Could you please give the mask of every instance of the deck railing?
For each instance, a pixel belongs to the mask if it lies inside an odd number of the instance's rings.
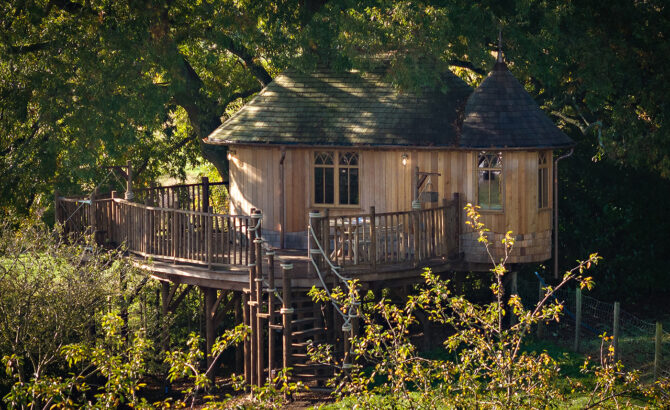
[[[412,263],[416,265],[424,261],[439,257],[451,257],[458,254],[459,220],[460,211],[459,198],[456,194],[452,200],[443,202],[442,206],[426,209],[418,209],[401,212],[376,213],[373,206],[368,214],[325,216],[319,229],[323,238],[321,242],[327,247],[326,253],[333,264],[341,266],[368,265],[375,267],[380,264]]]
[[[208,184],[193,184],[142,190],[138,190],[134,202],[108,195],[88,198],[56,198],[56,216],[66,232],[78,234],[94,233],[98,244],[125,244],[128,251],[141,256],[178,262],[206,265],[210,267],[237,265],[245,266],[249,261],[251,217],[213,213],[211,206],[206,212],[198,210],[204,206],[201,198],[208,199]],[[444,200],[441,206],[401,212],[376,213],[373,206],[367,214],[328,216],[326,211],[317,228],[321,245],[332,263],[345,268],[365,268],[376,269],[378,265],[402,264],[416,267],[422,262],[441,257],[452,257],[459,253],[460,201],[457,193],[451,201]]]
[[[112,196],[104,199],[56,197],[56,218],[63,226],[64,233],[76,235],[94,233],[97,243],[119,245],[123,243],[128,251],[141,256],[177,262],[206,265],[210,267],[236,265],[244,266],[248,263],[250,218],[246,216],[213,213],[211,208],[206,212],[187,210],[176,208],[187,202],[170,202],[175,208],[145,205]],[[166,187],[162,192],[180,192],[174,187]],[[152,196],[157,198],[163,195],[159,193]]]

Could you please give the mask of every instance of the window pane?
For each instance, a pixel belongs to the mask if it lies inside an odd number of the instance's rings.
[[[314,160],[316,165],[333,165],[333,161],[334,153],[332,152],[315,152],[314,154],[315,158]]]
[[[324,168],[325,176],[325,203],[330,204],[334,203],[334,168]]]
[[[324,168],[315,167],[315,203],[319,204],[324,203]]]
[[[359,183],[358,179],[359,177],[358,172],[358,168],[353,168],[348,172],[350,173],[349,178],[349,200],[350,200],[349,204],[354,205],[359,205]]]
[[[490,171],[490,177],[489,181],[490,185],[490,198],[489,209],[496,210],[502,209],[502,175],[501,171]]]
[[[345,168],[341,168],[339,171],[339,204],[349,204],[349,169]]]

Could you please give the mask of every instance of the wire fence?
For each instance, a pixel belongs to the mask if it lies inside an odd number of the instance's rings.
[[[638,370],[643,378],[653,379],[656,365],[656,377],[670,377],[670,334],[661,327],[657,329],[658,324],[643,320],[621,308],[616,312],[615,303],[604,302],[582,293],[578,298],[576,289],[563,288],[556,291],[554,295],[556,301],[563,304],[564,315],[558,323],[550,324],[544,333],[548,337],[579,351],[595,359],[600,358],[603,335],[615,337],[616,357],[621,360],[627,370]],[[535,281],[536,289],[526,289],[522,295],[523,300],[537,303],[541,284]],[[579,298],[581,302],[581,308],[577,306]]]

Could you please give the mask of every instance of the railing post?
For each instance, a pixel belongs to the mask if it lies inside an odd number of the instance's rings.
[[[283,359],[282,364],[284,371],[291,366],[291,340],[292,336],[291,321],[294,310],[291,305],[290,274],[294,266],[290,263],[281,264],[282,272],[282,296],[283,304],[280,312],[282,316],[283,328]]]
[[[322,267],[328,271],[328,264],[330,252],[330,229],[329,210],[325,209],[321,211],[322,218],[321,219],[321,235],[320,239],[321,245],[323,249],[323,262]]]
[[[116,245],[118,245],[118,237],[117,239],[116,234],[118,219],[118,211],[116,202],[113,200],[117,198],[117,191],[111,191],[110,214],[110,222],[109,226],[110,230],[110,241]]]
[[[179,213],[177,212],[178,204],[173,204],[174,207],[172,212],[172,236],[171,240],[173,249],[172,248],[173,259],[173,263],[176,264],[177,262],[179,242],[178,239],[180,235],[179,228]]]
[[[210,205],[207,210],[207,215],[205,216],[206,230],[206,244],[208,269],[212,270],[213,248],[213,217],[214,219],[213,213],[213,209]]]
[[[376,219],[376,215],[375,206],[371,206],[370,209],[370,259],[372,271],[376,271],[377,255],[377,240]]]
[[[421,244],[420,240],[421,234],[420,218],[421,202],[418,200],[412,200],[412,216],[414,236],[413,244],[414,248],[414,251],[412,259],[414,267],[417,267],[421,259]]]
[[[315,209],[309,214],[310,220],[310,225],[313,232],[313,237],[310,232],[311,241],[309,250],[310,254],[309,256],[315,261],[317,266],[319,270],[322,270],[325,263],[320,256],[319,245],[322,238],[322,220],[323,214],[319,210]]]
[[[208,177],[202,177],[201,182],[202,180],[202,188],[201,209],[204,213],[205,212],[209,211],[211,214],[210,205],[210,192],[209,181]]]

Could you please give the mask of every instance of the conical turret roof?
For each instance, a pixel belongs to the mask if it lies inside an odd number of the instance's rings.
[[[499,57],[492,71],[468,99],[466,104],[459,146],[465,148],[479,148],[483,149],[496,148],[559,148],[573,146],[574,142],[556,126],[540,108],[515,77],[509,71],[499,51]]]

